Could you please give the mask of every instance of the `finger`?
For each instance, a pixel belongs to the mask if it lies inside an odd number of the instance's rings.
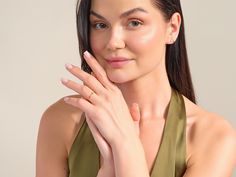
[[[139,105],[137,103],[133,103],[131,107],[130,112],[134,121],[140,121],[140,112]]]
[[[93,73],[95,72],[91,72],[92,77],[93,75],[97,80],[97,76]]]
[[[84,112],[85,112],[90,115],[91,114],[93,113],[94,115],[95,106],[92,104],[87,100],[82,97],[78,98],[72,97],[65,97],[64,100],[66,103],[78,108]]]
[[[90,67],[99,81],[103,84],[104,87],[108,89],[110,88],[114,88],[115,85],[109,80],[105,71],[95,58],[87,51],[85,51],[84,54],[84,59],[85,59],[87,63]]]
[[[82,70],[78,67],[74,65],[70,64],[66,64],[65,66],[68,71],[72,74],[78,78],[82,81],[83,81],[84,85],[86,85],[94,91],[95,93],[100,94],[105,92],[105,89],[103,85],[93,76]]]
[[[86,85],[80,84],[70,80],[62,78],[61,81],[63,84],[64,85],[69,88],[73,90],[78,93],[84,98],[88,100],[90,102],[94,104],[99,104],[99,98],[96,93],[93,92],[95,91],[93,91],[88,87]],[[91,93],[94,93],[92,96]]]
[[[133,119],[135,128],[137,135],[141,134],[140,133],[140,129],[139,125],[140,119],[141,115],[140,117],[140,112],[139,105],[137,103],[133,103],[130,110],[131,115]]]

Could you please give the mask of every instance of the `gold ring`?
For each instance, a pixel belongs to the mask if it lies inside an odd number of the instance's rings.
[[[88,98],[90,100],[91,97],[94,93],[95,92],[91,92]]]

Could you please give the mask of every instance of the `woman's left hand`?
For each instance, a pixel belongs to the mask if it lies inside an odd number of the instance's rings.
[[[79,93],[83,97],[79,98],[74,98],[70,97],[65,99],[67,103],[79,108],[84,112],[85,112],[88,117],[111,147],[114,146],[119,146],[119,144],[125,140],[130,141],[135,140],[136,142],[139,138],[137,135],[133,120],[128,107],[121,92],[119,88],[109,80],[104,69],[100,65],[97,61],[92,55],[85,51],[84,56],[86,61],[93,71],[93,75],[91,75],[82,70],[78,67],[70,65],[67,66],[68,71],[78,78],[83,81],[84,85],[75,82],[70,80],[62,80],[63,84],[67,87]]]
[[[114,159],[113,157],[112,150],[110,146],[106,141],[101,135],[94,124],[93,124],[90,119],[86,114],[86,120],[91,131],[95,141],[98,147],[101,154],[101,166],[98,173],[97,177],[114,177],[115,175]],[[139,126],[140,116],[140,112],[138,104],[132,104],[132,105],[130,108],[130,112],[132,116],[136,131],[136,132],[139,137]]]

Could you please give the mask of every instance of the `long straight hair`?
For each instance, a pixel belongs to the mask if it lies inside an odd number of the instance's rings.
[[[181,16],[181,24],[179,33],[178,37],[174,43],[166,45],[166,68],[169,81],[172,88],[173,88],[185,96],[193,102],[196,103],[196,100],[193,86],[188,61],[187,51],[186,46],[184,24],[184,20],[180,0],[150,0],[153,4],[156,7],[160,10],[167,21],[171,19],[172,15],[177,11]],[[91,4],[91,0],[77,0],[76,13],[77,32],[79,43],[79,49],[82,62],[81,63],[81,69],[91,74],[91,69],[83,58],[83,54],[86,50],[92,53],[90,42],[90,28],[89,19]]]

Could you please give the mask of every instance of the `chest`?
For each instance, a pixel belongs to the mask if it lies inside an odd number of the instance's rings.
[[[158,122],[146,123],[142,124],[140,127],[140,139],[142,143],[145,154],[145,156],[149,171],[151,171],[152,168],[158,153],[161,144],[164,131],[165,121],[156,121]]]

